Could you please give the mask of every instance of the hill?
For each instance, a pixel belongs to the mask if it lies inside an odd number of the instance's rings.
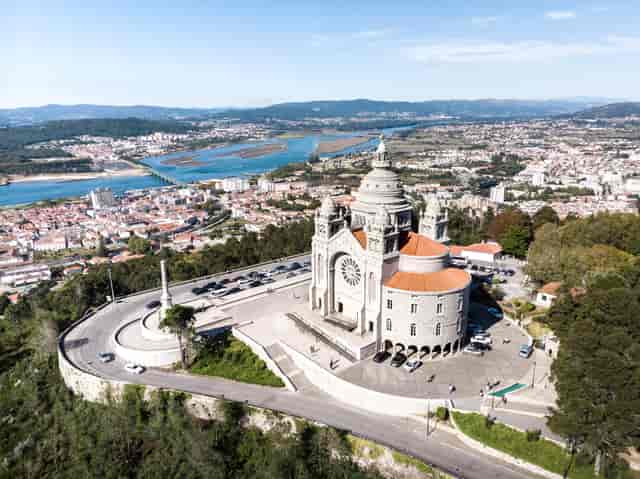
[[[640,102],[620,102],[618,103],[612,103],[592,108],[575,113],[572,117],[578,119],[594,119],[617,118],[632,116],[640,116]]]
[[[221,110],[220,109],[180,108],[138,105],[130,106],[94,105],[93,104],[63,105],[51,104],[37,107],[26,107],[11,109],[0,109],[0,125],[4,124],[10,126],[27,125],[57,120],[76,120],[81,119],[134,118],[158,120],[204,119]]]
[[[446,116],[467,119],[528,117],[539,117],[571,113],[603,103],[579,99],[575,100],[497,100],[493,99],[475,100],[435,100],[419,102],[395,101],[380,101],[364,99],[354,100],[316,101],[277,104],[266,107],[233,111],[232,116],[247,121],[263,121],[268,119],[283,120],[300,120],[311,117],[318,118],[346,117],[384,115],[389,119],[398,118],[434,116]],[[218,116],[229,115],[229,112],[221,112]]]

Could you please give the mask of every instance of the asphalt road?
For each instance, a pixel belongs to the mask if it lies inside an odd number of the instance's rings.
[[[69,331],[65,339],[64,346],[67,356],[77,367],[104,378],[178,390],[239,401],[246,401],[252,405],[270,409],[320,422],[355,434],[408,453],[457,477],[472,479],[501,478],[510,479],[522,479],[535,477],[529,472],[467,448],[452,434],[438,429],[427,437],[425,426],[418,421],[377,414],[351,407],[314,388],[308,388],[295,393],[284,390],[235,382],[218,378],[194,376],[155,369],[150,369],[139,375],[130,374],[123,369],[124,363],[120,358],[105,364],[97,360],[97,353],[104,351],[113,351],[113,345],[109,342],[112,334],[119,324],[141,316],[147,311],[146,304],[160,296],[158,290],[123,299],[103,309]],[[174,303],[184,302],[197,298],[191,292],[192,287],[204,285],[213,279],[208,279],[171,287]],[[216,279],[226,277],[236,277],[239,273],[220,274]],[[302,262],[308,259],[309,255],[290,260]],[[270,269],[263,266],[252,270],[263,270]]]

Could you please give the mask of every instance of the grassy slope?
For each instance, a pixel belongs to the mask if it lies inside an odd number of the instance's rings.
[[[541,467],[557,474],[563,474],[565,468],[570,459],[563,448],[552,442],[543,439],[532,442],[527,441],[525,433],[501,424],[494,424],[490,429],[485,426],[485,417],[476,413],[467,414],[452,412],[456,423],[463,433],[488,446]],[[593,470],[590,465],[578,466],[574,465],[569,475],[572,479],[594,479]]]
[[[281,387],[285,386],[282,380],[267,368],[265,363],[252,352],[248,346],[231,336],[226,335],[221,346],[215,349],[209,349],[199,354],[197,359],[190,369],[192,373],[221,377],[232,380],[248,383],[268,386]]]

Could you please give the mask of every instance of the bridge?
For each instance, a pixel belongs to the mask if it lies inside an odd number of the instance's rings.
[[[150,166],[145,165],[146,168],[152,176],[154,176],[160,179],[166,183],[177,186],[183,186],[187,184],[167,175],[158,171]]]

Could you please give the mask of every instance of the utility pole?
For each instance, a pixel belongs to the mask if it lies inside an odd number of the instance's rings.
[[[110,284],[111,296],[111,301],[114,302],[116,298],[115,297],[114,288],[112,279],[112,275],[111,266],[109,266],[107,272],[108,270],[108,276]]]
[[[430,401],[428,398],[427,403],[427,429],[426,434],[427,438],[428,438],[430,430]]]

